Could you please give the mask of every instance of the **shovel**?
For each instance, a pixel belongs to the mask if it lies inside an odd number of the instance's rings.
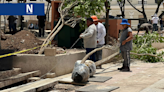
[[[73,48],[76,43],[81,39],[79,37],[70,48],[71,50]]]

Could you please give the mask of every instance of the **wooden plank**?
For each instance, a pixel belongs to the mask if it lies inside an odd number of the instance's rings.
[[[11,85],[12,84],[20,82],[26,80],[31,77],[38,76],[42,73],[39,71],[31,71],[33,72],[23,73],[19,74],[15,76],[10,77],[6,79],[5,80],[0,82],[0,88]]]
[[[32,82],[18,86],[10,88],[0,91],[1,92],[10,92],[15,91],[15,90],[20,88],[26,86],[33,84],[33,82]],[[40,81],[36,81],[38,82],[45,81],[43,80],[38,80]],[[36,88],[35,91],[34,90],[33,88],[33,92],[35,92],[36,92]]]
[[[87,83],[79,83],[75,82],[70,78],[66,78],[59,80],[60,83],[64,83],[77,85],[83,86],[89,83],[85,82]]]
[[[0,92],[10,92],[8,91],[13,92],[32,92],[41,91],[50,87],[53,87],[58,81],[59,80],[66,77],[70,77],[71,75],[72,74],[67,74],[65,75],[53,78],[50,78],[44,79],[30,83],[25,84],[17,87],[16,88],[12,88],[1,91]]]
[[[17,75],[21,73],[21,68],[13,68],[12,70],[2,71],[0,73],[0,81],[2,81],[2,80],[7,78],[13,76]]]

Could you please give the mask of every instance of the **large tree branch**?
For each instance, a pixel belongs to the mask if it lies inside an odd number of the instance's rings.
[[[158,13],[159,9],[160,6],[163,1],[164,0],[160,0],[158,3],[155,13],[156,15]]]
[[[143,12],[138,9],[128,0],[127,0],[132,7],[138,11],[138,12],[143,13]]]
[[[147,23],[147,17],[145,11],[144,4],[144,0],[142,0],[142,7],[143,15],[146,20]]]
[[[125,7],[124,9],[125,1],[126,0],[121,1],[117,0],[117,2],[119,5],[121,12],[123,18],[125,16],[124,11]]]

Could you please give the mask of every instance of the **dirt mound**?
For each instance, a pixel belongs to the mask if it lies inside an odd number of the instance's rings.
[[[28,49],[42,45],[43,41],[37,39],[34,34],[28,31],[23,31],[25,30],[21,31],[15,34],[8,37],[7,38],[7,39],[3,41],[2,39],[1,44],[2,45],[1,48],[4,49],[14,49],[15,51],[15,52],[23,50]],[[34,54],[38,53],[39,49],[40,48],[26,52],[23,53],[25,54]]]

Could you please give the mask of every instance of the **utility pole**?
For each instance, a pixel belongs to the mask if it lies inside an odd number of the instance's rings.
[[[18,24],[17,22],[18,26],[21,26],[21,16],[18,16]],[[17,3],[20,3],[20,0],[17,0]]]

